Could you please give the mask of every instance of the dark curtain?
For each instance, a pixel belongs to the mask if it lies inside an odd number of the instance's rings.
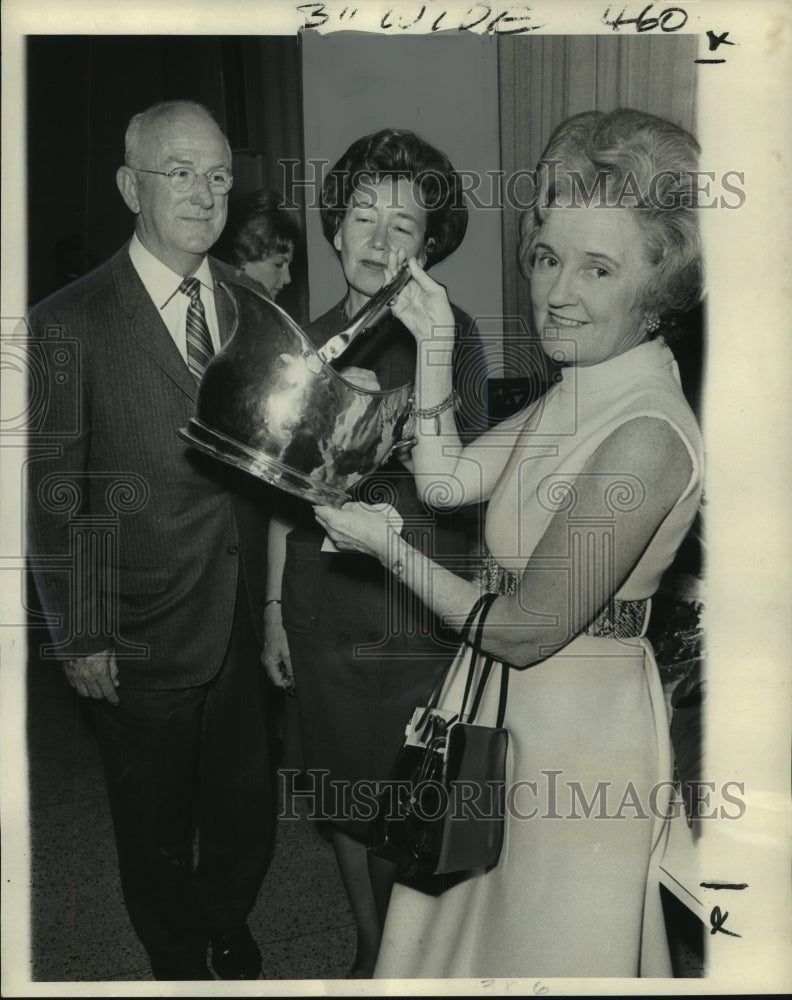
[[[180,36],[30,36],[27,49],[28,237],[28,299],[34,303],[107,258],[127,240],[131,232],[131,218],[116,188],[115,171],[123,161],[123,136],[130,116],[160,99],[184,98],[207,104],[228,135],[234,152],[235,197],[260,187],[283,188],[281,158],[303,159],[301,74],[299,38],[292,36],[250,37]],[[281,296],[280,303],[302,321],[308,314],[305,254],[302,248],[297,255],[293,284]]]
[[[299,37],[274,36],[261,38],[229,38],[220,41],[222,60],[227,133],[234,149],[234,168],[235,182],[231,197],[236,198],[262,187],[281,192],[288,201],[299,206],[304,226],[306,209],[303,189],[292,184],[292,177],[302,177],[302,167],[297,171],[284,165],[284,161],[304,161],[301,53]],[[302,324],[307,323],[309,316],[306,248],[304,243],[295,249],[291,284],[280,293],[278,303]]]

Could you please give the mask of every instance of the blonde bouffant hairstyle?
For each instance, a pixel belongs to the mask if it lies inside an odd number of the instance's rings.
[[[521,219],[520,264],[525,276],[530,279],[539,234],[551,207],[591,205],[631,208],[644,236],[647,259],[652,268],[652,278],[640,296],[645,311],[656,313],[662,323],[656,332],[667,336],[675,330],[674,317],[692,308],[702,296],[702,254],[697,212],[697,180],[700,146],[690,133],[667,119],[633,109],[623,108],[608,113],[593,111],[573,115],[553,131],[537,167],[537,195],[533,209],[526,211]]]

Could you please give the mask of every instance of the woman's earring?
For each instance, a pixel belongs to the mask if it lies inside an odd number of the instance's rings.
[[[656,312],[651,312],[646,315],[645,321],[647,334],[655,334],[660,327],[661,323],[659,314]]]

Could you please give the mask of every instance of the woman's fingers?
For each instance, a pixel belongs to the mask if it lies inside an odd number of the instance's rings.
[[[390,527],[382,509],[376,506],[358,502],[348,502],[340,509],[322,505],[314,506],[315,517],[337,547],[377,555],[387,543],[387,538]]]
[[[406,256],[403,248],[399,248],[397,251],[391,250],[388,251],[388,259],[384,274],[384,284],[386,284],[394,278],[406,260]]]
[[[333,534],[334,539],[338,536],[342,537],[346,534],[353,519],[350,511],[327,506],[316,506],[315,511],[316,519]]]
[[[317,505],[314,509],[316,520],[327,532],[335,543],[339,540],[338,527],[333,517],[337,512],[333,507]]]
[[[411,258],[408,263],[412,277],[415,282],[422,291],[428,294],[437,294],[447,298],[446,287],[437,282],[428,275],[415,258]]]
[[[454,326],[454,319],[445,287],[428,276],[415,258],[409,258],[408,265],[412,279],[407,283],[404,288],[390,303],[393,314],[403,323],[418,340],[431,338],[434,329],[438,327]]]
[[[428,275],[420,263],[415,257],[410,257],[407,263],[412,276],[418,283],[422,287],[426,287],[426,281],[431,286],[436,284]]]
[[[393,251],[389,251],[387,263],[384,270],[384,278],[383,285],[388,284],[395,277],[397,268],[396,257]]]

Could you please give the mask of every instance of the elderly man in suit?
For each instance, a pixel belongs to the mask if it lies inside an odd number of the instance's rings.
[[[276,812],[266,734],[267,683],[260,666],[266,514],[255,480],[193,452],[177,433],[191,417],[197,383],[208,359],[230,334],[230,304],[216,285],[219,278],[245,282],[242,274],[206,255],[224,227],[232,178],[230,145],[207,109],[190,101],[158,103],[132,119],[127,130],[125,164],[117,172],[118,188],[136,223],[131,241],[106,263],[36,306],[29,315],[30,350],[49,360],[44,366],[45,412],[31,449],[29,464],[29,549],[37,586],[54,641],[49,654],[61,660],[71,686],[90,703],[104,761],[126,907],[158,980],[212,979],[207,954],[219,979],[258,978],[262,956],[246,925],[271,857]],[[57,362],[43,349],[49,344],[61,347]]]

